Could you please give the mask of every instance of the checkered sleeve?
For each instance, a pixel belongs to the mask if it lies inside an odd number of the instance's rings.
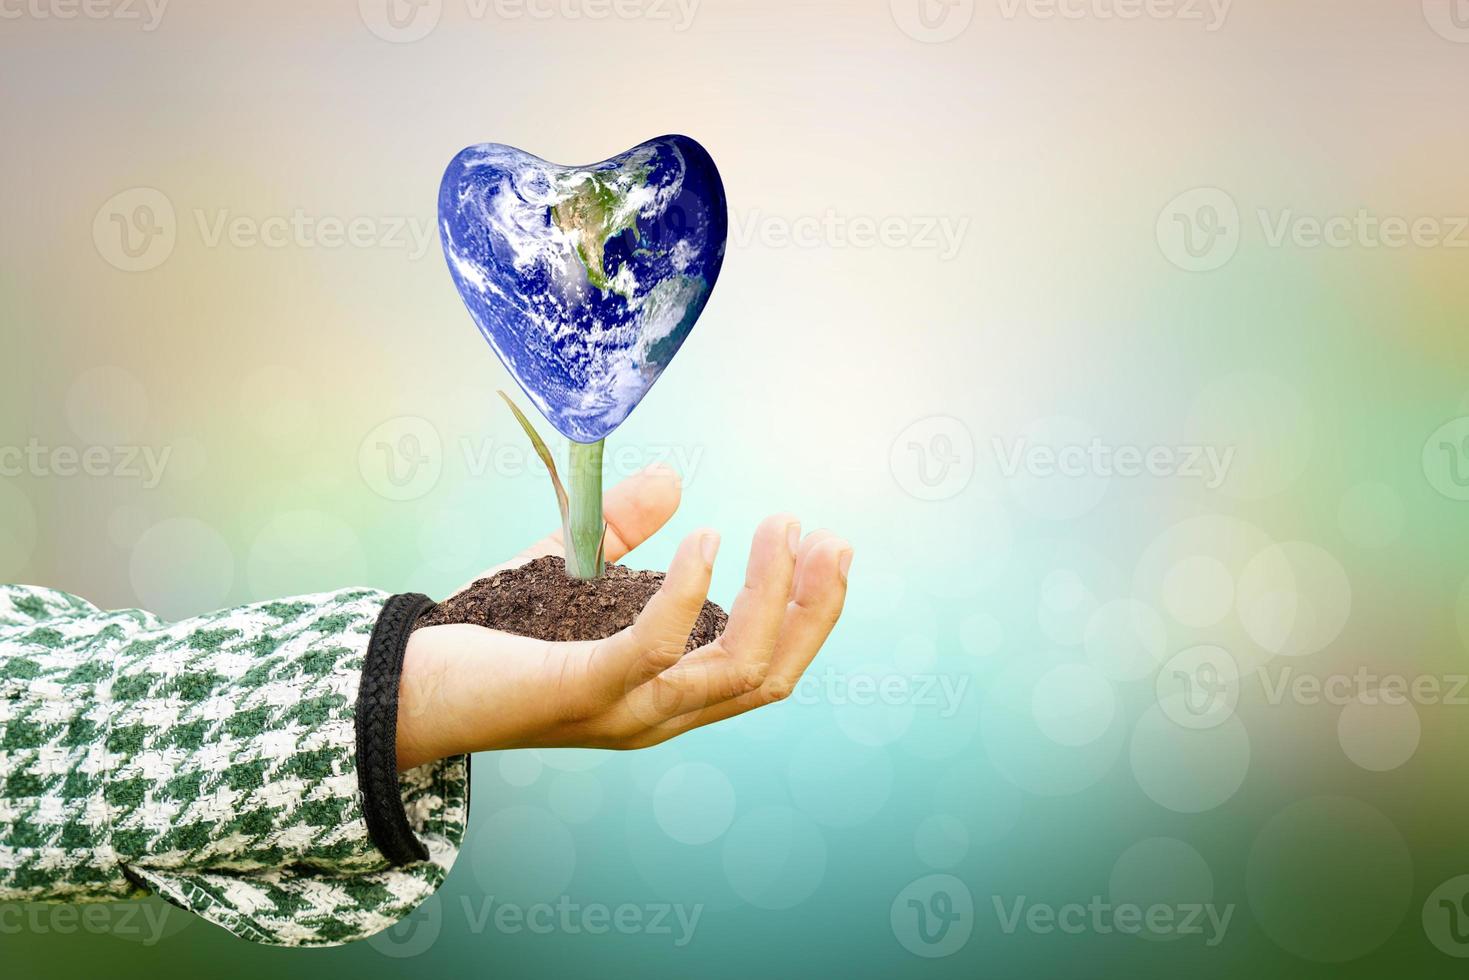
[[[100,901],[156,893],[250,941],[287,946],[337,945],[382,931],[413,910],[440,886],[461,845],[468,806],[468,759],[452,759],[397,775],[392,759],[397,683],[409,621],[427,600],[357,589],[256,604],[170,624],[141,611],[104,612],[73,596],[45,589],[0,586],[0,901]]]

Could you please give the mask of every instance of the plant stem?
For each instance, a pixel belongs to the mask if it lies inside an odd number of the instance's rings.
[[[603,457],[604,440],[588,444],[571,442],[569,449],[569,508],[567,552],[567,568],[571,577],[586,580],[599,578],[603,573],[603,543],[605,531],[602,502]]]

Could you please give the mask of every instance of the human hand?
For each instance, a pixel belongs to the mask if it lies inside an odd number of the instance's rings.
[[[666,580],[632,626],[602,641],[550,643],[466,624],[431,626],[412,633],[406,652],[399,699],[397,753],[399,770],[466,752],[535,747],[640,748],[786,698],[829,635],[843,607],[852,548],[844,539],[821,529],[801,538],[799,521],[789,514],[763,520],[753,538],[744,587],[733,604],[727,629],[718,640],[685,654],[688,638],[707,595],[720,536],[710,529],[695,531],[682,542],[669,567]],[[607,560],[621,558],[664,525],[679,505],[682,481],[671,469],[655,466],[611,489],[604,502]],[[486,574],[549,554],[563,554],[559,531]]]

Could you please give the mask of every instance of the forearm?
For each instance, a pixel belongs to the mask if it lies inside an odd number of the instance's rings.
[[[138,882],[250,939],[290,945],[328,944],[370,933],[389,924],[437,887],[462,835],[468,774],[463,760],[398,777],[394,705],[383,724],[377,691],[398,689],[398,662],[376,655],[394,633],[382,614],[405,603],[366,589],[247,606],[170,625],[139,611],[105,613],[60,592],[0,589],[0,671],[0,808],[13,819],[0,822],[0,899],[71,900],[136,893]],[[396,891],[354,887],[397,875],[404,879]],[[368,895],[400,895],[402,900],[358,902]]]

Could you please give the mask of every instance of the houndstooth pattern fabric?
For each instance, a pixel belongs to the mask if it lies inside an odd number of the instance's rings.
[[[170,624],[139,610],[104,612],[74,596],[39,588],[0,585],[0,901],[99,901],[140,896],[151,891],[255,943],[291,946],[335,945],[380,932],[405,916],[438,888],[456,857],[467,819],[468,772],[465,758],[420,767],[402,776],[402,796],[409,824],[429,851],[430,860],[392,868],[371,841],[364,818],[357,777],[355,711],[365,652],[386,594],[357,589],[262,603]]]

